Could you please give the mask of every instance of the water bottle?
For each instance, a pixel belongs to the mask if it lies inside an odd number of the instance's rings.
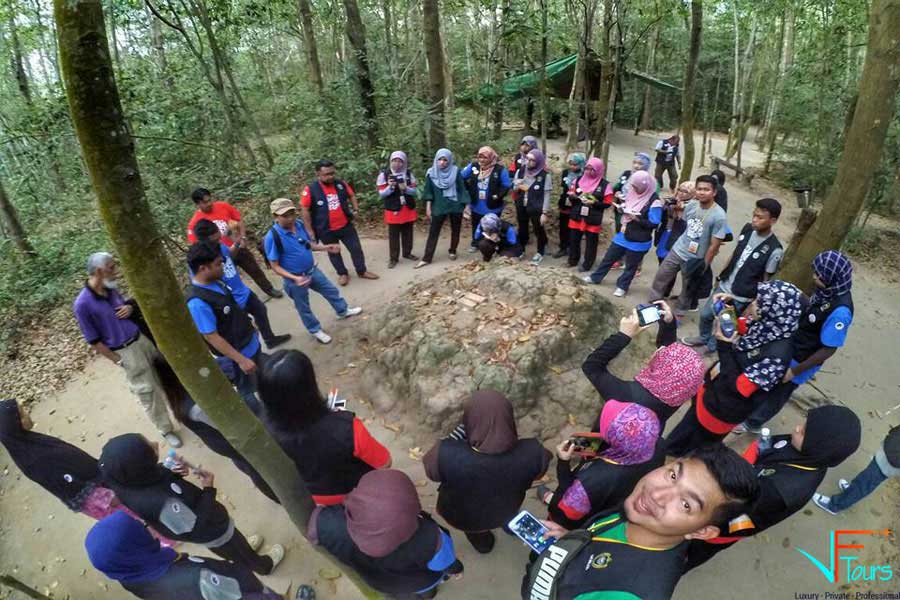
[[[179,462],[177,458],[176,451],[173,449],[169,449],[167,453],[166,457],[163,462],[163,466],[167,469],[172,470],[179,466]]]
[[[722,311],[718,315],[720,331],[725,338],[732,338],[737,331],[737,318],[734,309],[729,306]]]
[[[759,452],[766,451],[772,447],[771,433],[769,428],[762,428],[758,446]]]

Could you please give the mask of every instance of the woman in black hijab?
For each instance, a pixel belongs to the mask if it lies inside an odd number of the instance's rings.
[[[506,397],[494,390],[476,391],[465,403],[461,428],[457,428],[451,436],[438,441],[422,459],[428,478],[440,483],[437,510],[449,524],[463,531],[478,553],[489,553],[496,542],[491,530],[506,525],[517,513],[532,482],[544,475],[553,455],[535,438],[519,439],[512,405]]]
[[[284,556],[284,547],[275,544],[265,555],[259,555],[241,532],[237,530],[225,507],[217,501],[213,474],[199,470],[194,471],[204,488],[199,488],[158,463],[158,446],[139,434],[124,434],[111,439],[102,450],[99,467],[105,483],[114,490],[120,501],[150,525],[168,537],[205,546],[218,555],[264,575],[271,573]]]
[[[855,413],[845,406],[827,405],[810,410],[806,421],[798,425],[791,434],[772,436],[772,448],[759,452],[757,440],[745,452],[745,458],[753,464],[760,482],[761,492],[759,498],[748,513],[719,527],[729,535],[705,541],[693,540],[689,547],[686,571],[703,564],[716,554],[743,538],[755,535],[781,522],[803,508],[815,493],[830,468],[837,466],[857,450],[861,439],[861,424]]]

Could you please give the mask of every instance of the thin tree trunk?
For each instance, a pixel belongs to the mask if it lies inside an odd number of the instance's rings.
[[[732,141],[735,136],[738,123],[738,117],[739,95],[741,74],[740,51],[740,27],[738,11],[738,1],[733,0],[733,22],[734,34],[733,67],[734,74],[733,81],[733,89],[729,130],[725,153],[727,154],[732,145]]]
[[[689,57],[686,69],[682,99],[682,122],[681,126],[684,143],[684,153],[680,178],[680,182],[690,180],[691,176],[695,153],[694,140],[694,126],[695,118],[694,97],[696,78],[702,39],[702,0],[692,0],[691,7],[691,25]]]
[[[601,81],[598,95],[597,108],[594,115],[595,122],[593,131],[592,152],[602,154],[602,149],[607,139],[607,115],[610,109],[610,102],[614,81],[614,60],[611,59],[610,52],[611,31],[613,19],[613,13],[615,0],[604,0],[603,28],[601,37],[599,58],[601,63]]]
[[[298,7],[304,39],[304,43],[310,75],[310,79],[321,93],[324,89],[324,82],[318,52],[318,47],[316,39],[313,19],[313,15],[309,0],[298,0]]]
[[[900,48],[895,37],[900,28],[900,4],[893,0],[874,0],[871,5],[866,56],[859,84],[858,98],[833,185],[826,196],[820,216],[804,236],[791,245],[781,272],[781,277],[793,282],[803,289],[810,289],[812,282],[810,264],[817,253],[830,248],[841,248],[865,200],[882,157],[887,131],[894,114],[895,103],[900,83]]]
[[[639,133],[640,129],[649,130],[651,126],[650,118],[652,113],[652,86],[645,84],[641,110],[640,127],[636,130],[635,134]],[[649,48],[646,70],[648,75],[653,75],[655,68],[656,53],[660,35],[661,24],[657,23],[653,27],[652,39]]]
[[[368,145],[371,149],[378,146],[378,128],[374,87],[370,69],[366,44],[365,29],[358,6],[357,0],[343,0],[347,20],[346,27],[346,32],[353,49],[358,83],[360,90],[364,114]]]
[[[15,7],[11,6],[7,21],[10,37],[10,43],[12,47],[12,64],[18,89],[28,107],[32,105],[32,96],[28,76],[25,69],[20,41],[18,35],[17,26],[15,20]]]
[[[789,7],[785,9],[783,26],[784,32],[782,42],[781,55],[779,63],[779,69],[773,92],[767,110],[765,125],[766,144],[770,149],[770,154],[778,134],[779,122],[779,112],[785,85],[793,64],[793,54],[795,23],[795,17],[792,9]]]
[[[730,144],[726,151],[726,158],[730,159],[739,149],[744,136],[746,108],[746,97],[753,66],[753,58],[755,51],[758,26],[758,20],[754,14],[752,22],[750,35],[744,52],[740,70],[738,99],[736,120],[733,120],[732,131],[729,137]]]
[[[423,39],[428,68],[429,84],[429,102],[428,117],[429,146],[433,150],[446,147],[445,104],[446,96],[446,86],[443,47],[441,39],[439,6],[437,0],[423,0],[422,4],[423,16]]]
[[[2,217],[4,228],[12,239],[16,247],[24,256],[29,257],[35,256],[36,253],[28,238],[19,218],[17,210],[10,200],[6,193],[2,182],[0,182],[0,217]]]
[[[547,154],[548,107],[547,72],[546,67],[548,60],[548,8],[545,0],[539,0],[539,9],[541,12],[541,56],[540,99],[541,146],[542,153]]]
[[[504,0],[499,19],[497,13],[497,7],[496,2],[492,8],[492,25],[491,30],[495,38],[489,57],[492,71],[492,82],[496,91],[496,95],[493,100],[492,112],[493,128],[493,138],[501,137],[504,117],[504,108],[505,100],[500,89],[500,82],[504,78],[509,57],[509,45],[505,39],[505,28],[511,8],[511,0]]]
[[[396,73],[396,49],[394,39],[395,36],[391,0],[382,0],[382,8],[384,25],[385,45],[385,52],[390,73],[393,78]]]
[[[573,82],[570,92],[568,104],[567,132],[565,149],[567,154],[571,152],[577,144],[578,132],[578,124],[583,94],[583,77],[584,65],[586,58],[580,44],[579,46],[573,77]]]

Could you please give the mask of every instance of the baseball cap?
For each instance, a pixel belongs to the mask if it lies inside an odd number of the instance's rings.
[[[277,215],[282,215],[289,211],[296,209],[292,201],[287,198],[276,198],[270,204],[270,213]]]

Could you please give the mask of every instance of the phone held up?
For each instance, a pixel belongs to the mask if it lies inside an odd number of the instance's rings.
[[[507,524],[509,529],[527,545],[533,550],[539,554],[555,542],[555,538],[551,537],[546,534],[550,531],[539,520],[526,510],[523,510]]]
[[[657,322],[661,319],[662,315],[659,308],[659,305],[655,304],[639,304],[636,308],[637,313],[640,326],[643,327]]]

